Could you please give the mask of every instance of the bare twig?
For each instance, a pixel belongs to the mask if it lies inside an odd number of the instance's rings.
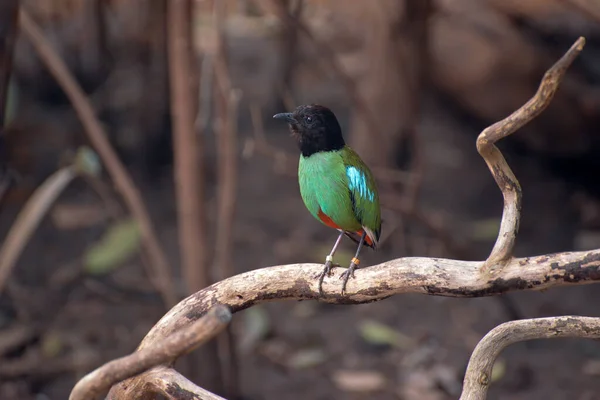
[[[110,362],[88,374],[79,381],[70,394],[69,400],[86,400],[93,399],[104,393],[115,383],[135,375],[159,364],[172,364],[176,358],[191,351],[215,336],[231,321],[231,312],[224,305],[216,305],[194,323],[159,342],[155,346],[135,352],[127,356]],[[137,397],[122,397],[126,398],[139,398]]]
[[[194,127],[196,94],[191,89],[196,85],[191,85],[193,60],[191,38],[191,16],[189,12],[191,0],[173,0],[168,2],[169,71],[171,94],[171,113],[173,117],[173,130],[175,161],[175,172],[180,250],[182,262],[182,274],[185,279],[188,294],[207,286],[210,282],[209,272],[206,266],[205,246],[206,242],[203,213],[203,193],[202,188],[203,171],[201,167],[202,150],[197,144],[199,136]]]
[[[231,260],[232,243],[236,201],[237,181],[237,143],[236,139],[237,133],[238,104],[240,99],[240,92],[230,87],[230,79],[226,78],[225,82],[221,81],[227,71],[222,69],[216,75],[218,79],[218,90],[215,94],[217,115],[217,151],[219,158],[218,178],[219,182],[217,221],[214,270],[218,280],[234,275]],[[222,66],[226,63],[223,46],[221,45],[218,52],[216,65]],[[217,26],[222,25],[218,22]]]
[[[46,179],[42,185],[38,187],[28,200],[24,207],[22,208],[0,248],[0,293],[2,293],[8,277],[15,264],[32,235],[39,224],[55,201],[73,179],[77,177],[77,169],[70,165],[59,170]]]
[[[215,59],[215,67],[216,85],[214,94],[216,118],[216,122],[218,165],[218,203],[216,237],[215,252],[213,266],[213,273],[218,281],[234,275],[232,259],[237,186],[237,130],[238,108],[241,92],[233,88],[226,54],[226,46],[224,30],[224,8],[225,4],[221,1],[215,0],[213,3],[215,35],[217,41]],[[239,397],[238,378],[238,368],[233,327],[230,325],[217,341],[221,373],[226,397],[235,398]]]
[[[57,54],[40,29],[27,13],[20,10],[20,22],[22,31],[31,42],[40,57],[54,77],[61,86],[70,100],[75,111],[79,117],[91,142],[101,157],[107,170],[139,225],[146,250],[152,263],[153,270],[149,272],[149,279],[162,296],[164,302],[168,305],[174,304],[177,298],[166,256],[159,242],[149,215],[140,194],[127,171],[119,159],[109,142],[102,126],[98,120],[88,99],[83,91],[72,75],[63,61]]]
[[[556,317],[530,319],[506,322],[493,329],[479,342],[471,356],[464,380],[463,391],[459,400],[485,400],[491,382],[492,370],[496,359],[503,350],[510,345],[519,342],[537,339],[564,338],[579,338],[600,339],[600,318],[596,318],[576,316],[562,316]]]
[[[500,229],[496,242],[485,264],[486,269],[507,262],[512,256],[515,242],[519,227],[522,194],[520,185],[499,149],[493,144],[510,135],[538,116],[550,103],[560,84],[567,69],[582,50],[585,44],[585,39],[581,36],[559,61],[555,63],[545,74],[535,95],[523,106],[506,118],[485,129],[479,136],[477,140],[477,150],[484,159],[503,195],[504,201],[504,206]]]

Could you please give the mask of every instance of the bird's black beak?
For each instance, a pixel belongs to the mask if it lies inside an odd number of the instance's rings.
[[[293,113],[278,113],[273,116],[274,119],[278,119],[283,120],[291,124],[291,123],[295,123],[297,122],[293,116]]]

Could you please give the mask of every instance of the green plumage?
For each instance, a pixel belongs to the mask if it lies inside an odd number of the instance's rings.
[[[341,229],[352,233],[357,232],[364,228],[375,247],[379,239],[381,228],[381,219],[378,193],[375,181],[370,170],[359,157],[357,153],[348,146],[344,146],[341,150],[314,153],[308,157],[300,156],[298,175],[301,195],[306,207],[315,218],[325,223],[320,217],[320,212],[330,218]]]

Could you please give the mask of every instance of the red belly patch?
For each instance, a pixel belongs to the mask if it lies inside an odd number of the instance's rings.
[[[344,230],[342,228],[338,226],[335,222],[320,209],[319,208],[318,214],[317,214],[320,220],[327,226],[336,229]],[[361,229],[357,231],[356,230],[355,235],[358,235],[355,240],[359,241],[364,232],[364,229]],[[373,247],[373,242],[371,238],[367,235],[365,237],[365,243],[369,246]]]
[[[319,219],[327,226],[336,229],[341,229],[332,219],[325,214],[323,213],[321,209],[319,209],[318,214]]]

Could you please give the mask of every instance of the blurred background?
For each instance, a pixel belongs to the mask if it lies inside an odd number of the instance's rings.
[[[1,76],[8,106],[2,138],[3,164],[0,228],[5,239],[0,252],[0,399],[65,399],[79,377],[110,360],[130,353],[154,324],[176,301],[216,280],[261,267],[298,262],[322,262],[337,234],[312,218],[301,202],[296,175],[298,152],[286,127],[271,120],[272,115],[310,102],[329,106],[339,117],[346,139],[373,169],[381,192],[384,224],[380,251],[363,253],[364,266],[407,255],[482,260],[489,254],[499,227],[503,199],[474,144],[479,131],[520,107],[534,93],[544,72],[582,35],[588,44],[569,71],[550,107],[537,119],[499,145],[524,189],[523,217],[515,255],[520,256],[598,248],[600,232],[600,2],[574,0],[183,0],[9,0],[0,14]],[[203,387],[231,399],[374,399],[437,400],[458,398],[469,354],[483,335],[498,324],[513,319],[573,314],[599,317],[600,291],[593,285],[473,300],[406,294],[368,305],[342,307],[309,302],[285,302],[258,306],[235,315],[231,331],[178,362],[177,369]],[[489,399],[600,399],[600,344],[590,340],[557,340],[516,344],[503,352],[495,368]],[[83,99],[67,95],[39,49],[48,48],[61,58],[84,92]],[[104,133],[140,194],[143,206],[137,205],[116,159],[97,145]],[[83,123],[74,105],[90,104],[100,124]],[[347,265],[355,245],[346,240],[335,261]],[[27,13],[28,24],[16,27],[16,4]],[[143,225],[144,205],[154,226]]]

